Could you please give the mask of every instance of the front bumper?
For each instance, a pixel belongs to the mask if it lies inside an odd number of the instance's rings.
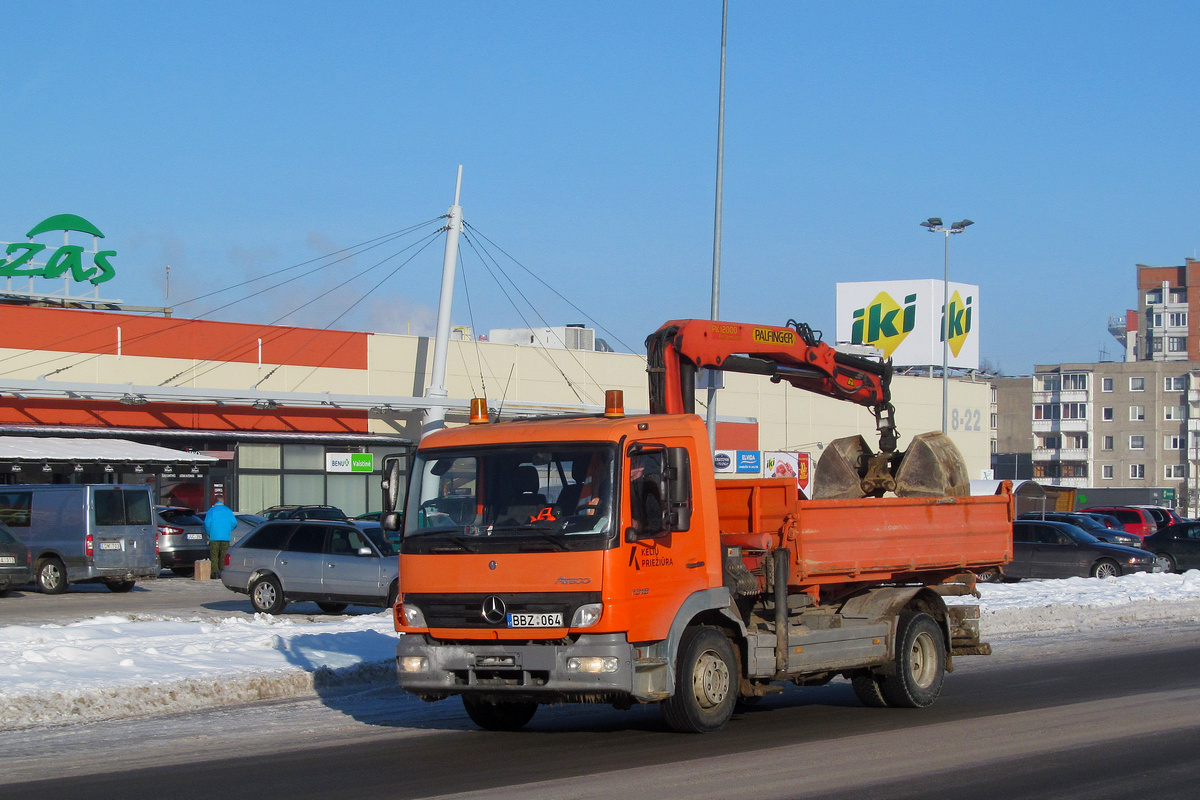
[[[431,701],[466,692],[532,698],[545,702],[557,700],[613,700],[632,696],[634,680],[634,651],[623,634],[582,635],[575,643],[508,643],[500,641],[461,643],[438,643],[421,634],[402,636],[397,646],[397,673],[400,687]],[[615,660],[615,671],[591,673],[568,669],[568,660],[574,658],[606,658]],[[405,671],[404,666],[407,657],[424,657],[424,668],[418,671]]]

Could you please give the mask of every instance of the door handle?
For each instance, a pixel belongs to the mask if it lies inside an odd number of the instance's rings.
[[[693,562],[686,564],[686,568],[691,569],[697,568],[705,566],[705,561],[699,561],[697,562]]]
[[[289,561],[285,560],[280,560],[279,563],[281,565],[287,565]]]

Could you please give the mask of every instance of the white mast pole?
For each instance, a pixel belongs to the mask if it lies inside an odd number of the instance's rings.
[[[724,129],[726,42],[728,0],[723,1],[721,46],[716,184],[713,261],[711,303],[711,319],[718,320],[719,314],[723,173],[723,143]],[[708,373],[709,383],[707,398],[707,410],[706,425],[711,449],[715,451],[717,418],[717,395],[716,372],[710,369]]]
[[[454,203],[449,210],[444,261],[431,378],[431,382],[426,391],[425,397],[438,401],[426,409],[422,425],[422,435],[443,428],[446,410],[443,402],[448,396],[445,381],[447,354],[451,321],[451,312],[460,233],[462,228],[462,210],[459,204],[462,173],[462,165],[458,166]]]

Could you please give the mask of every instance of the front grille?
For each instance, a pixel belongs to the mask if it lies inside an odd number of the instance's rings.
[[[484,601],[491,597],[498,597],[504,602],[506,613],[562,613],[564,627],[569,624],[577,608],[583,605],[601,602],[600,592],[572,592],[568,593],[526,593],[516,594],[494,593],[446,594],[405,594],[404,599],[422,610],[429,628],[506,628],[505,619],[495,623],[488,622],[483,616]]]

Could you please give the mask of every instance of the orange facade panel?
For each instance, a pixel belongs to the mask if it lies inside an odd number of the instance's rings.
[[[125,405],[118,402],[72,401],[2,397],[0,401],[0,424],[74,426],[90,426],[110,428],[150,428],[196,430],[316,433],[368,433],[368,420],[366,410],[281,408],[271,411],[264,411],[245,406],[225,406],[189,404],[150,404],[139,406]]]
[[[366,370],[368,333],[187,319],[0,304],[0,324],[5,332],[4,347],[29,350],[189,359],[205,361],[280,364]]]

